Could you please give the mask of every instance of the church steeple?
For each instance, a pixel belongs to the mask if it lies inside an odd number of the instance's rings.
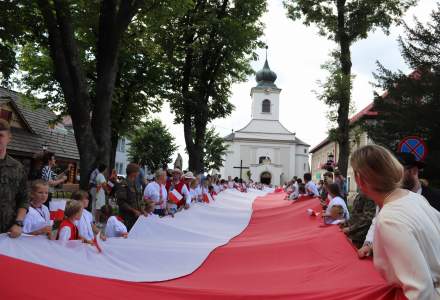
[[[275,84],[277,77],[276,73],[270,69],[267,57],[267,46],[266,48],[266,57],[264,65],[262,69],[256,73],[256,77],[257,85],[251,89],[252,105],[252,119],[279,121],[279,98],[281,90]]]
[[[259,87],[276,87],[274,82],[276,81],[277,77],[276,73],[271,70],[268,63],[267,55],[267,51],[268,47],[266,45],[266,57],[264,65],[262,69],[256,73],[256,79],[258,88]]]

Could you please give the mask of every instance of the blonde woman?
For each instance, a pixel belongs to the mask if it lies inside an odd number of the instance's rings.
[[[160,169],[155,172],[155,180],[151,182],[145,187],[144,194],[144,201],[148,201],[153,202],[155,206],[153,213],[162,217],[166,215],[166,208],[168,196],[166,188],[166,172]]]
[[[403,175],[403,167],[393,155],[383,147],[375,145],[369,145],[359,149],[353,153],[351,160],[356,182],[363,193],[374,201],[381,209],[376,218],[375,239],[373,246],[375,266],[389,283],[399,285],[408,299],[418,299],[429,300],[440,299],[440,213],[430,206],[423,196],[400,188]]]

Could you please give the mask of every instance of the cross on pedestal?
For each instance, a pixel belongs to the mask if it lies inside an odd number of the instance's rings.
[[[249,169],[249,167],[243,167],[243,162],[244,161],[240,160],[240,166],[238,167],[232,167],[235,168],[240,169],[240,181],[242,178],[242,170],[245,169]]]

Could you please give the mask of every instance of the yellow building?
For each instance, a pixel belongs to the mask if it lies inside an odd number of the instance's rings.
[[[327,171],[324,168],[329,159],[334,161],[334,163],[337,167],[337,162],[339,154],[339,145],[328,137],[309,151],[312,155],[311,162],[311,168],[313,180],[317,182],[323,178],[323,174]],[[370,103],[368,106],[353,116],[350,120],[350,149],[351,153],[360,147],[372,143],[367,134],[362,128],[363,121],[374,118],[377,114],[377,112],[373,111],[373,103]],[[352,193],[357,192],[357,186],[354,177],[353,170],[349,162],[347,174],[347,181],[349,192]]]

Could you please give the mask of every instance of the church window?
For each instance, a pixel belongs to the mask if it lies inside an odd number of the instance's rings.
[[[304,149],[304,153],[307,154],[307,149]]]
[[[265,162],[269,163],[271,162],[270,157],[266,156],[262,156],[260,157],[259,158],[259,164],[263,164]]]
[[[265,113],[270,113],[270,111],[271,107],[270,109],[271,104],[269,100],[265,99],[264,101],[263,99],[262,106],[262,112]]]

